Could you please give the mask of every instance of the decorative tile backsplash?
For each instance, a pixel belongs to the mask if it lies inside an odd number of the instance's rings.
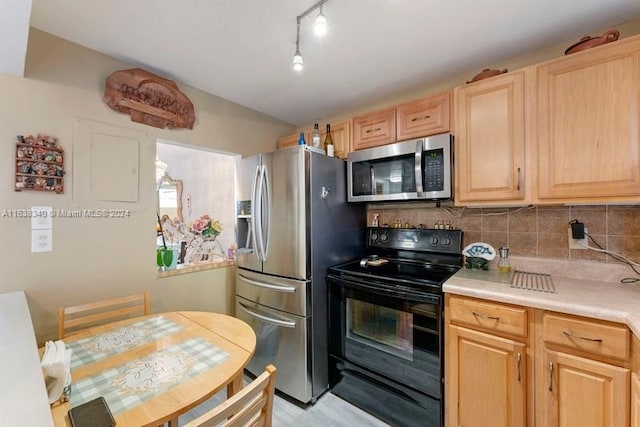
[[[603,248],[621,254],[634,261],[640,262],[640,206],[561,206],[545,207],[539,206],[516,208],[469,208],[447,207],[436,208],[421,204],[393,205],[370,204],[367,209],[367,224],[371,224],[374,214],[379,214],[379,223],[392,225],[398,220],[403,224],[409,222],[413,227],[421,224],[431,229],[438,220],[464,231],[464,244],[479,241],[489,243],[497,249],[501,246],[509,246],[511,255],[567,259],[582,259],[615,262],[611,257],[597,251],[569,249],[567,232],[569,221],[576,219],[584,224],[588,234]],[[589,239],[589,247],[597,247],[593,240]]]

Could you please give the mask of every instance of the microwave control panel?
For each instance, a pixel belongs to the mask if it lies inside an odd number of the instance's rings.
[[[425,165],[424,170],[424,192],[441,191],[444,189],[444,175],[445,171],[444,158],[444,150],[440,148],[438,149],[429,150],[423,152],[423,156]]]

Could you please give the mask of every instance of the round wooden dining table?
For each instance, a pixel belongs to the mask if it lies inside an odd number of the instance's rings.
[[[209,312],[169,312],[138,317],[86,329],[65,337],[63,341],[72,351],[71,368],[72,382],[69,402],[55,403],[51,409],[56,426],[69,426],[68,410],[102,395],[105,398],[118,426],[157,426],[167,422],[172,426],[177,426],[178,416],[188,411],[226,387],[228,397],[243,387],[243,371],[255,351],[256,337],[250,326],[238,319],[227,315]]]

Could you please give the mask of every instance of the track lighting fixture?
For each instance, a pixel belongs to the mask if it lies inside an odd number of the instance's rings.
[[[303,59],[301,54],[299,50],[299,41],[300,23],[301,19],[299,16],[297,19],[297,24],[296,47],[296,51],[293,60],[293,69],[296,71],[302,71],[304,67]]]
[[[326,18],[323,13],[322,6],[321,4],[320,7],[320,11],[315,21],[314,28],[315,34],[319,36],[324,36],[327,32],[327,23]]]
[[[296,37],[296,50],[293,59],[293,69],[297,71],[303,70],[304,66],[303,58],[300,52],[299,45],[301,20],[310,13],[319,8],[319,13],[315,20],[314,29],[315,34],[319,36],[324,36],[327,32],[328,27],[326,18],[323,12],[322,5],[329,0],[321,0],[305,11],[300,15],[296,17],[297,28]]]

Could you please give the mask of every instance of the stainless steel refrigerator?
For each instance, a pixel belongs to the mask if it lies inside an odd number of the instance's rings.
[[[278,370],[276,389],[302,402],[314,402],[328,387],[328,338],[327,287],[325,281],[327,267],[344,262],[363,253],[365,217],[364,205],[346,203],[346,165],[343,160],[325,156],[304,145],[239,160],[237,165],[238,213],[238,243],[246,247],[238,248],[237,259],[235,315],[250,324],[258,336],[255,353],[247,368],[254,375],[261,373],[267,364],[272,363]]]

